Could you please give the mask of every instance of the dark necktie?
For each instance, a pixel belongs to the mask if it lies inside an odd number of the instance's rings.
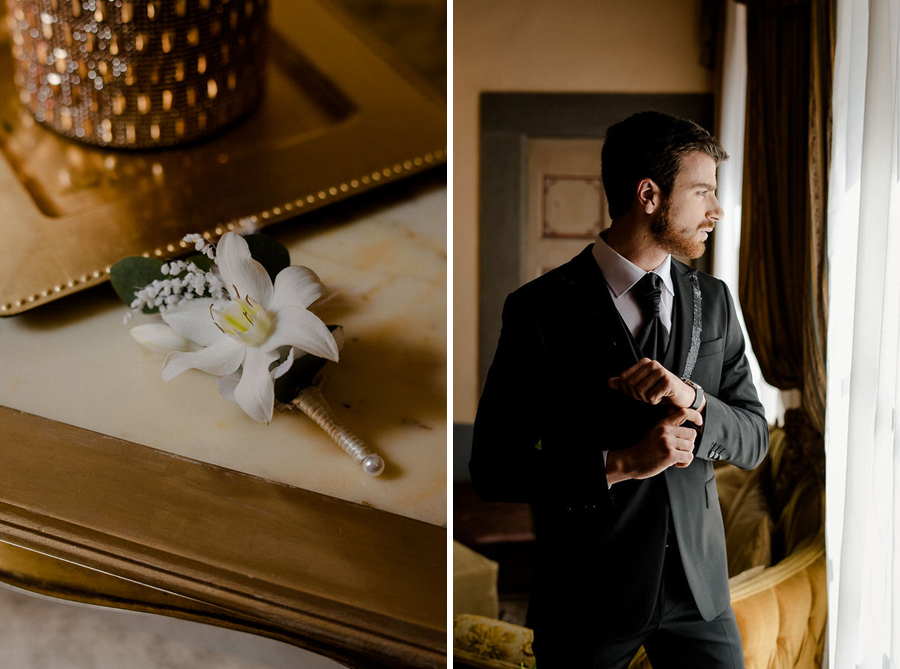
[[[667,348],[669,337],[668,333],[660,318],[660,307],[662,291],[662,278],[655,273],[651,272],[646,274],[634,287],[635,295],[640,306],[644,317],[644,325],[638,335],[637,342],[638,348],[643,356],[656,360],[663,360]]]

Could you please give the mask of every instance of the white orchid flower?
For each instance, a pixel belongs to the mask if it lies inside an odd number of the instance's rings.
[[[333,361],[339,360],[338,344],[328,327],[307,308],[325,294],[325,288],[313,271],[305,267],[289,266],[277,274],[274,286],[264,267],[252,258],[246,240],[230,231],[220,239],[216,252],[216,261],[221,277],[229,292],[230,300],[196,299],[182,302],[160,314],[173,333],[164,333],[141,326],[131,333],[144,346],[182,344],[166,356],[162,371],[163,381],[169,381],[188,369],[196,369],[220,377],[228,377],[226,397],[235,401],[255,421],[267,423],[271,421],[274,404],[274,377],[284,369],[272,369],[274,362],[279,359],[279,347],[290,347]],[[193,342],[203,347],[198,351],[185,351],[185,342]]]
[[[200,346],[180,335],[165,323],[158,323],[154,322],[136,326],[130,329],[129,334],[139,343],[149,349],[159,353],[166,354],[173,351],[191,351],[200,350]]]

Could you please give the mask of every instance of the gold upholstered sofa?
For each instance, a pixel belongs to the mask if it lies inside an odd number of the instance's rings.
[[[821,667],[826,623],[826,565],[824,541],[824,458],[820,439],[806,427],[797,412],[787,416],[788,429],[771,429],[769,455],[758,469],[748,472],[726,464],[715,470],[726,533],[732,603],[742,636],[747,669],[776,669]],[[453,650],[455,668],[528,669],[534,664],[531,629],[490,618],[454,610]],[[651,664],[641,648],[629,669],[649,669]]]

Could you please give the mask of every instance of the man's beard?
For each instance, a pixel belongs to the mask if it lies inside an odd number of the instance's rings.
[[[658,214],[650,223],[650,231],[656,243],[670,254],[685,257],[691,259],[696,259],[703,255],[706,249],[705,241],[689,235],[684,231],[676,229],[672,223],[670,208],[670,198],[665,198]],[[694,234],[700,229],[698,227]]]

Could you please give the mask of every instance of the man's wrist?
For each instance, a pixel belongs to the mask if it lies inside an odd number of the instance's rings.
[[[607,482],[610,487],[616,483],[626,480],[630,478],[626,472],[625,460],[621,451],[609,451],[606,460],[606,470]]]
[[[680,383],[675,395],[671,399],[672,404],[679,408],[687,408],[693,403],[695,396],[695,390],[682,379],[679,379]]]

